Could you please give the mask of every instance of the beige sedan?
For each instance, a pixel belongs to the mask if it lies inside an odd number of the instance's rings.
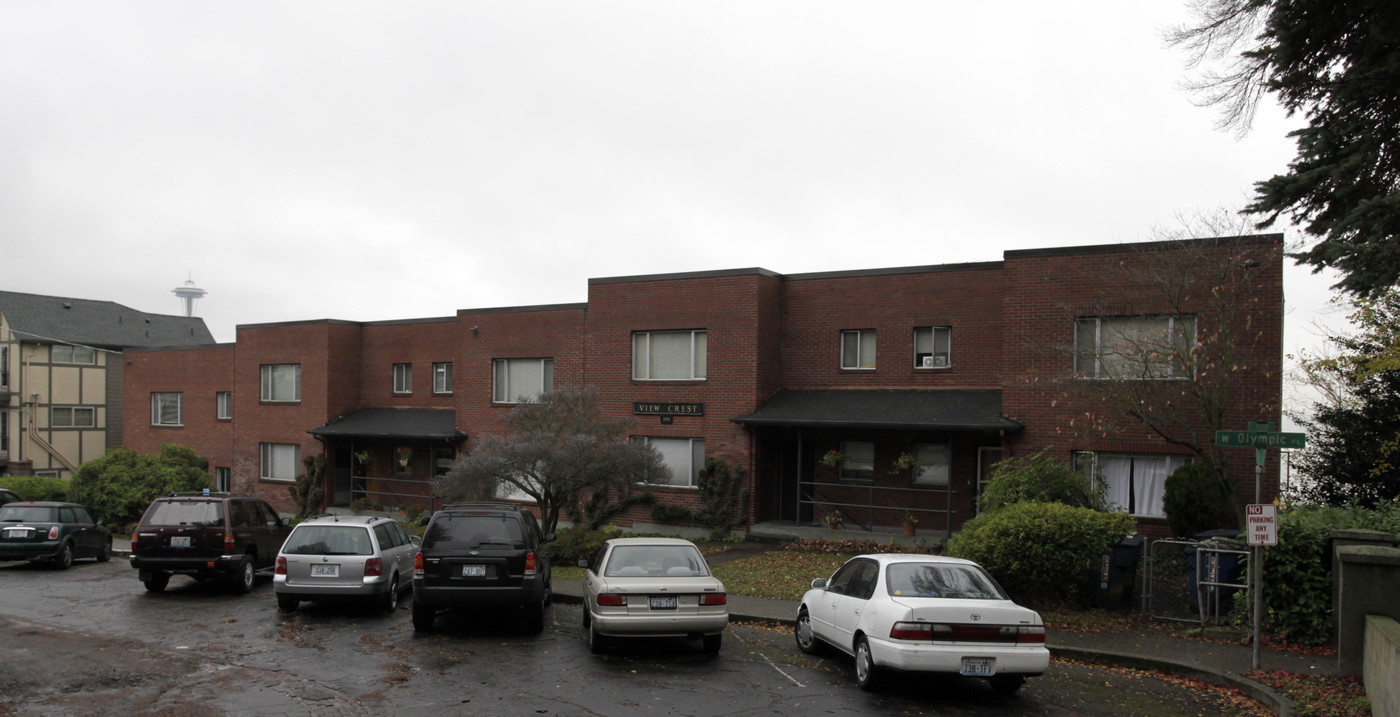
[[[727,597],[723,583],[712,576],[703,556],[691,541],[671,538],[620,538],[604,542],[591,561],[580,561],[580,567],[587,569],[583,581],[584,604],[583,621],[588,631],[590,647],[594,653],[604,650],[614,638],[649,637],[683,637],[700,639],[706,652],[718,652],[728,620]]]

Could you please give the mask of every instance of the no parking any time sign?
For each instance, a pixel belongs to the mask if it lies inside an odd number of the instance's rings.
[[[1272,504],[1250,504],[1246,506],[1247,532],[1247,543],[1251,546],[1276,546],[1278,541],[1277,520],[1277,506]]]

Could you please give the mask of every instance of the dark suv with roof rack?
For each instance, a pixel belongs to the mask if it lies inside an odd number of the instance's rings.
[[[197,580],[212,578],[230,579],[239,592],[251,592],[257,571],[272,568],[279,550],[290,531],[289,526],[267,502],[248,495],[220,492],[172,493],[157,499],[147,509],[132,536],[131,565],[139,571],[139,578],[150,592],[163,592],[173,574],[189,575]]]
[[[521,505],[507,503],[459,503],[448,505],[434,513],[426,528],[414,564],[412,619],[415,631],[431,631],[439,609],[480,608],[519,608],[530,632],[543,631],[545,607],[551,602],[551,564],[545,544],[555,539],[553,534],[543,534],[534,515]]]

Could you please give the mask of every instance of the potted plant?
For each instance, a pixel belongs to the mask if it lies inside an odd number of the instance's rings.
[[[831,450],[820,459],[820,463],[825,466],[835,468],[839,468],[848,458],[837,450]]]
[[[397,448],[395,451],[395,457],[402,470],[406,471],[413,454],[412,449],[408,448]]]
[[[830,530],[837,530],[843,521],[843,515],[838,511],[832,510],[825,515],[824,519]]]
[[[903,527],[904,535],[909,536],[915,535],[917,525],[919,521],[912,513],[907,513],[903,519]]]
[[[890,474],[895,475],[905,470],[911,470],[917,474],[919,464],[916,458],[912,453],[904,452],[897,457],[894,462]]]

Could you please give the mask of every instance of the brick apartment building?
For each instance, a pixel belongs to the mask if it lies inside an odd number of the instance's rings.
[[[127,447],[146,453],[173,441],[208,456],[218,486],[258,494],[290,513],[288,486],[308,453],[327,456],[327,505],[347,505],[360,498],[387,505],[430,502],[430,481],[481,436],[499,431],[499,420],[521,398],[562,386],[593,387],[609,415],[634,418],[633,435],[656,446],[673,472],[669,484],[651,486],[659,502],[697,506],[696,477],[705,457],[744,467],[750,489],[749,520],[807,523],[840,511],[848,528],[896,525],[912,511],[924,532],[953,531],[976,515],[978,495],[994,461],[1041,451],[1097,472],[1116,508],[1133,512],[1146,532],[1163,533],[1162,482],[1176,466],[1217,455],[1238,480],[1241,503],[1254,497],[1253,451],[1210,451],[1214,430],[1280,419],[1283,315],[1281,235],[1012,251],[996,262],[782,275],[759,268],[591,279],[586,304],[460,310],[452,317],[372,322],[325,320],[239,326],[234,345],[131,351],[125,371]],[[184,414],[166,421],[136,396],[164,403],[177,399]],[[1277,456],[1270,456],[1262,491],[1267,501],[1277,493]],[[1168,427],[1166,439],[1137,416],[1149,403],[1161,409],[1143,414]],[[617,522],[649,524],[649,510],[637,507]]]

